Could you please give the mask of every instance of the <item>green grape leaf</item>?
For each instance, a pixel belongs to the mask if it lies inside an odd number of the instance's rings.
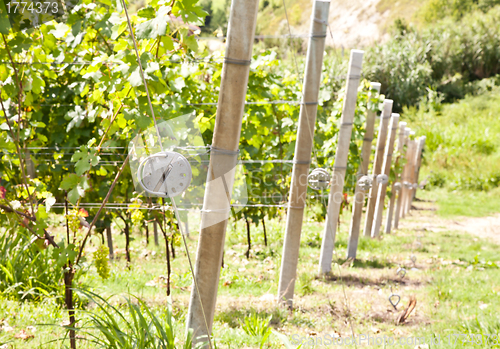
[[[63,247],[53,249],[53,257],[56,262],[57,267],[61,268],[69,262],[73,264],[78,254],[76,251],[76,247],[73,243]]]
[[[90,152],[83,147],[74,154],[71,159],[72,162],[76,162],[75,166],[76,174],[78,175],[82,175],[86,172],[91,169],[92,166],[96,166],[99,163],[100,157],[96,155],[96,152]]]
[[[79,199],[85,195],[85,191],[90,187],[87,180],[86,176],[79,176],[76,174],[67,174],[64,178],[60,185],[61,189],[68,191],[67,195],[68,199],[72,204],[76,204]]]
[[[66,118],[71,120],[68,124],[65,132],[69,132],[74,126],[79,127],[84,119],[85,119],[85,114],[86,114],[85,110],[78,105],[77,105],[73,111],[68,112]],[[85,86],[88,88],[88,85]]]
[[[143,81],[140,72],[138,65],[137,67],[131,74],[127,80],[131,85],[133,87],[137,87],[143,85]]]
[[[183,1],[176,1],[172,12],[177,16],[181,17],[184,22],[193,23],[197,25],[202,25],[205,17],[209,14],[204,11],[202,6],[198,4],[199,0],[185,0]]]
[[[56,202],[56,199],[51,192],[47,196],[47,198],[45,200],[46,212],[49,212],[51,208]]]
[[[64,190],[69,190],[75,188],[80,182],[81,178],[82,177],[75,174],[67,174],[63,179],[60,185],[60,188]]]
[[[158,11],[158,12],[154,18],[140,24],[136,28],[136,36],[138,40],[147,39],[155,39],[159,36],[165,36],[170,18],[169,13],[171,9],[169,6],[162,6]]]
[[[155,11],[153,7],[149,6],[148,6],[144,8],[143,8],[137,12],[137,15],[140,17],[144,18],[151,19],[155,18]]]
[[[68,32],[69,28],[66,24],[62,23],[58,23],[55,25],[55,29],[53,29],[48,33],[54,35],[57,39],[61,39],[66,37],[66,33]]]

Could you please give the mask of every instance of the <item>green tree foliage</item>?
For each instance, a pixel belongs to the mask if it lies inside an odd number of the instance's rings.
[[[465,15],[460,21],[460,26],[451,18],[447,18],[433,25],[420,30],[408,25],[400,20],[395,23],[394,37],[384,44],[378,45],[368,51],[364,72],[368,78],[382,83],[382,90],[387,96],[395,101],[395,109],[400,112],[403,106],[410,106],[418,104],[421,98],[427,96],[429,88],[443,93],[446,102],[462,98],[468,93],[474,92],[471,82],[500,74],[500,30],[497,22],[500,15],[500,7],[495,7],[486,13],[478,11]]]
[[[443,19],[447,17],[451,17],[455,20],[459,20],[466,15],[476,10],[480,10],[486,12],[495,6],[500,4],[500,0],[429,0],[420,10],[419,16],[427,23],[434,23],[435,21]]]

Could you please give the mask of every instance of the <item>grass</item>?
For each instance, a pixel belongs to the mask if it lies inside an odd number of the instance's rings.
[[[477,96],[469,96],[462,100],[453,104],[438,105],[428,108],[421,108],[418,112],[415,108],[404,111],[404,118],[409,121],[409,127],[416,131],[418,136],[427,136],[422,178],[427,178],[431,185],[439,187],[446,187],[452,190],[457,189],[479,191],[483,190],[487,191],[500,185],[500,120],[498,116],[500,112],[500,99],[499,88],[494,88],[490,91],[486,91]]]
[[[438,210],[437,212],[441,217],[450,218],[455,216],[476,217],[483,217],[500,212],[500,187],[487,192],[469,191],[460,190],[452,191],[445,189],[438,189],[430,191],[426,191],[424,197],[429,200],[435,200],[438,206]]]
[[[376,8],[379,13],[383,14],[387,11],[390,11],[390,15],[387,21],[384,26],[384,29],[388,29],[394,22],[394,20],[399,18],[404,19],[409,22],[415,22],[419,20],[416,15],[423,6],[423,1],[419,0],[401,0],[397,1],[391,0],[381,0],[377,3]]]
[[[347,242],[349,214],[343,216],[337,243],[334,272],[330,278],[315,277],[320,247],[317,242],[322,231],[322,224],[309,221],[304,226],[294,310],[290,311],[276,307],[274,299],[279,272],[284,220],[274,219],[267,223],[269,246],[264,247],[261,227],[252,226],[253,248],[250,260],[244,257],[246,231],[242,222],[230,224],[220,284],[214,327],[214,336],[219,348],[281,348],[283,344],[279,336],[266,330],[268,322],[271,329],[286,336],[291,342],[293,338],[313,338],[326,334],[339,333],[343,338],[351,334],[351,322],[355,332],[400,337],[419,335],[426,336],[439,335],[443,338],[452,333],[484,333],[500,329],[500,319],[495,311],[500,305],[500,276],[498,246],[482,241],[463,232],[449,231],[415,230],[414,225],[439,219],[434,211],[414,211],[405,221],[403,228],[395,234],[386,235],[380,240],[361,240],[358,260],[351,265],[342,266]],[[131,305],[123,298],[130,294],[140,297],[156,317],[162,320],[169,301],[161,275],[166,275],[166,264],[162,247],[145,246],[143,237],[136,231],[132,254],[132,271],[126,268],[122,257],[113,263],[113,277],[103,282],[92,267],[80,286],[84,285],[105,298],[116,294],[111,303],[121,312],[127,313]],[[0,343],[13,340],[6,348],[59,348],[59,344],[51,341],[64,337],[64,329],[59,326],[67,317],[60,305],[49,298],[43,302],[21,302],[5,300],[0,301]],[[174,333],[179,337],[184,338],[184,324],[190,292],[191,281],[185,254],[177,247],[177,257],[173,262],[172,312]],[[411,295],[417,296],[417,310],[402,327],[393,325],[397,314],[386,300],[392,291],[401,295],[402,299],[398,309],[402,310]],[[438,201],[440,215],[446,201],[452,202],[443,189],[418,195]],[[23,330],[35,337],[25,340],[13,338]],[[115,234],[115,244],[118,251],[123,247],[123,236]],[[400,265],[407,269],[407,274],[403,280],[395,272]],[[195,231],[188,243],[194,254],[197,237]],[[82,341],[80,348],[96,347]],[[79,311],[78,318],[85,321],[87,315]],[[410,259],[411,255],[416,255],[416,265]],[[423,245],[416,246],[417,235]],[[96,309],[90,302],[86,309]],[[456,348],[460,346],[448,345],[444,348]]]

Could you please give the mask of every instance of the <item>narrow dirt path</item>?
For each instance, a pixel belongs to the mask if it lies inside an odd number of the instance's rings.
[[[500,214],[495,215],[487,217],[479,218],[472,218],[464,219],[463,221],[455,222],[456,229],[466,231],[481,238],[489,239],[500,245]]]
[[[440,231],[463,231],[476,236],[481,239],[490,241],[500,245],[500,214],[484,217],[465,217],[443,218],[436,215],[437,207],[435,203],[427,202],[414,202],[415,209],[404,219],[401,222],[401,228],[405,228],[419,230],[425,230],[437,232]]]

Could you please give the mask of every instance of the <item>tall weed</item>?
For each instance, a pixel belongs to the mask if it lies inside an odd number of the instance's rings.
[[[167,306],[164,316],[156,316],[145,302],[137,298],[126,298],[124,307],[113,306],[109,301],[94,293],[85,291],[81,291],[90,301],[96,305],[96,309],[83,311],[86,321],[82,327],[78,329],[86,339],[94,344],[96,348],[117,349],[173,349],[178,348],[189,349],[193,348],[193,333],[191,329],[182,341],[176,339],[175,327],[171,304]],[[204,344],[201,343],[195,347],[200,347]]]
[[[49,296],[55,296],[59,294],[59,282],[62,278],[62,269],[57,267],[50,250],[45,248],[43,241],[25,234],[22,229],[14,230],[10,230],[0,233],[0,294],[7,298],[21,300],[41,300],[41,298]]]

